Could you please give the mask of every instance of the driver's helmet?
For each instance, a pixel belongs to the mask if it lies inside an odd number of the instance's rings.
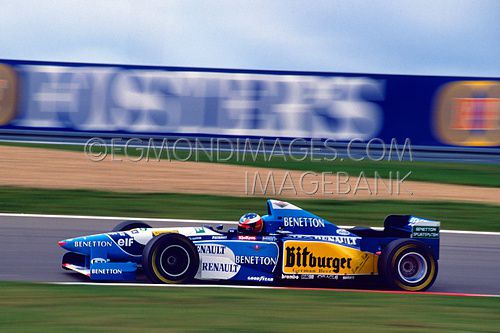
[[[239,221],[238,226],[238,232],[240,233],[247,234],[251,234],[255,235],[261,233],[263,229],[264,222],[260,215],[259,215],[255,213],[247,213],[242,216]]]

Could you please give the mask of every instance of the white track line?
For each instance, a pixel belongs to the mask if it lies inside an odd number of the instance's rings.
[[[342,292],[359,292],[370,293],[393,294],[405,294],[424,295],[447,296],[479,297],[500,297],[500,295],[494,294],[452,293],[454,292],[434,292],[430,291],[422,292],[416,292],[385,290],[344,289],[332,288],[316,288],[294,287],[266,286],[244,285],[227,285],[197,284],[157,284],[135,283],[107,283],[85,282],[48,282],[44,284],[63,285],[100,286],[142,287],[174,288],[213,288],[246,289],[264,289],[287,290],[302,290],[319,291]]]
[[[96,216],[76,215],[61,215],[39,214],[33,214],[11,213],[0,213],[0,216],[11,217],[41,218],[49,218],[72,219],[88,219],[95,220],[93,219],[102,220],[136,220],[154,222],[167,222],[190,223],[204,223],[233,224],[237,224],[237,222],[229,221],[205,220],[191,219],[178,219],[156,218],[129,217]]]
[[[207,224],[216,224],[235,225],[238,223],[234,221],[206,220],[192,219],[175,219],[159,218],[125,217],[99,216],[75,215],[62,215],[40,214],[5,213],[0,213],[0,216],[11,217],[40,218],[76,219],[119,220],[138,220],[148,222],[164,222],[173,223],[171,222],[180,223]],[[454,230],[441,230],[442,233],[459,234],[488,235],[500,236],[500,232],[476,231]],[[383,227],[371,227],[376,230],[383,230]],[[338,226],[342,228],[351,228],[354,226]]]
[[[276,289],[281,287],[265,286],[241,285],[223,285],[201,284],[162,284],[140,283],[111,283],[106,282],[102,283],[90,282],[48,282],[48,284],[65,285],[82,285],[105,286],[115,286],[138,287],[162,287],[185,288],[222,288],[245,289]]]

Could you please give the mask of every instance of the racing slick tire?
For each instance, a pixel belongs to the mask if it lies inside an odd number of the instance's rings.
[[[124,221],[116,225],[112,230],[112,232],[116,232],[127,231],[137,228],[151,228],[151,226],[146,223],[139,221]]]
[[[154,238],[147,243],[143,251],[142,262],[142,266],[145,273],[149,280],[154,283],[159,283],[176,284],[188,282],[194,278],[198,270],[199,264],[199,257],[198,252],[195,246],[187,237],[177,234],[164,234]]]
[[[438,263],[431,252],[425,244],[419,241],[408,239],[399,239],[391,242],[383,249],[378,263],[379,269],[379,273],[382,278],[384,283],[390,288],[395,289],[400,289],[408,291],[422,291],[428,289],[434,282],[437,276],[438,270]]]

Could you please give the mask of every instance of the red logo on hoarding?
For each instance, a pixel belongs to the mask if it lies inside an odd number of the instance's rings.
[[[433,121],[436,135],[443,142],[451,145],[464,146],[500,146],[500,81],[457,81],[448,83],[441,88],[437,96],[436,101]]]
[[[499,116],[500,106],[500,98],[457,98],[455,101],[455,106],[453,112],[453,117],[452,128],[459,130],[496,130]]]

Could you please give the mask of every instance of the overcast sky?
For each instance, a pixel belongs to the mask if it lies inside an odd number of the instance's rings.
[[[500,76],[500,1],[478,0],[474,1],[446,0],[419,1],[415,0],[381,1],[270,1],[133,1],[129,0],[105,1],[45,1],[0,0],[0,59],[15,59],[205,67],[302,70],[350,72],[483,76]]]

